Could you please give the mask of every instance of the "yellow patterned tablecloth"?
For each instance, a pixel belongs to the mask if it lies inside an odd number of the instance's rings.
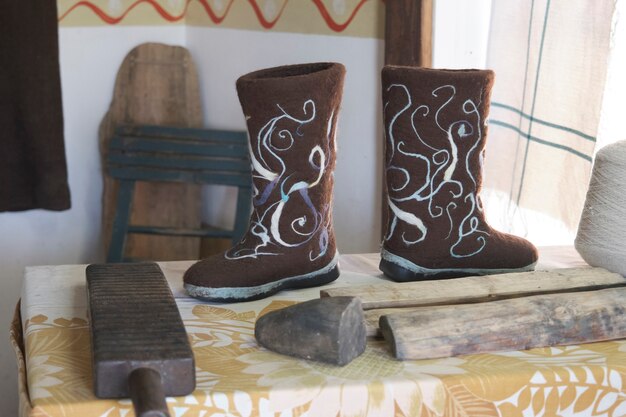
[[[626,342],[611,342],[431,360],[402,362],[393,360],[382,341],[370,340],[365,354],[343,368],[298,360],[268,352],[256,344],[253,334],[255,319],[268,311],[318,296],[320,288],[285,292],[266,300],[234,304],[208,304],[186,297],[180,279],[190,262],[169,262],[160,264],[173,290],[195,353],[197,370],[197,389],[192,395],[167,399],[175,417],[261,416],[484,416],[626,416]],[[22,296],[20,324],[18,309],[12,334],[20,371],[20,409],[23,416],[130,417],[134,415],[129,400],[97,400],[92,393],[89,336],[86,309],[84,266],[71,265],[27,268]],[[342,276],[333,286],[378,282],[381,278],[377,271],[377,255],[348,255],[341,258]],[[584,265],[571,249],[542,250],[541,266],[549,268]]]

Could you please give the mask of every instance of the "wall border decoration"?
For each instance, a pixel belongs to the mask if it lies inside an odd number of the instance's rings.
[[[181,24],[191,26],[222,27],[249,30],[269,31],[382,38],[384,31],[384,0],[58,0],[59,26],[153,25]]]

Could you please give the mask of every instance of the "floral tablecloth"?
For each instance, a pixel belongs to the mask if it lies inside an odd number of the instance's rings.
[[[266,312],[318,296],[320,288],[285,292],[265,300],[234,304],[208,304],[186,297],[180,278],[191,262],[168,262],[160,264],[172,288],[196,356],[197,388],[191,395],[167,399],[174,417],[246,416],[490,416],[626,416],[626,342],[621,341],[431,360],[401,362],[393,360],[382,341],[370,339],[365,353],[344,368],[293,359],[264,350],[256,344],[253,334],[255,319]],[[133,411],[129,400],[97,400],[92,393],[89,332],[86,312],[85,265],[28,267],[22,294],[21,311],[17,310],[12,334],[20,371],[20,408],[22,416],[132,417]],[[333,286],[373,283],[382,279],[377,269],[378,255],[348,255],[341,258],[342,276]],[[542,249],[541,267],[548,268],[585,265],[571,248]]]

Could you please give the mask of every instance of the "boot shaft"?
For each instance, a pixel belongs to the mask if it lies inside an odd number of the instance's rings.
[[[335,166],[335,140],[336,122],[339,111],[345,71],[343,65],[331,63],[317,63],[279,67],[257,71],[241,77],[237,82],[237,90],[248,128],[250,143],[250,154],[253,167],[253,184],[258,194],[254,201],[256,207],[263,205],[268,200],[270,189],[279,191],[276,196],[283,199],[291,190],[306,185],[317,193],[332,192],[332,179],[330,175]],[[267,184],[276,184],[268,188]]]
[[[237,82],[237,90],[248,127],[251,163],[253,170],[253,212],[250,227],[247,234],[244,254],[261,243],[269,252],[281,252],[286,248],[300,248],[309,251],[314,247],[312,258],[336,251],[332,223],[332,211],[333,171],[335,167],[335,142],[336,124],[341,100],[345,70],[342,65],[333,63],[316,63],[273,68],[254,72],[241,77]]]
[[[489,229],[485,224],[480,200],[478,196],[482,182],[482,165],[487,132],[486,119],[494,74],[487,70],[438,70],[404,67],[385,67],[382,72],[383,104],[385,132],[385,167],[388,195],[388,225],[384,243],[385,248],[397,252],[417,249],[437,258],[445,254],[464,256],[482,250]]]
[[[410,170],[411,180],[418,183],[431,182],[438,184],[450,181],[460,181],[463,185],[463,193],[479,193],[482,182],[481,172],[487,133],[486,121],[489,109],[490,96],[495,74],[489,70],[439,70],[420,68],[386,66],[382,72],[382,77],[386,155],[386,169],[393,189],[402,183],[406,173],[397,168],[406,167]]]

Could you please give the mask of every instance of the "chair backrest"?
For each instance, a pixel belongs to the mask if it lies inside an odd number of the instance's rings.
[[[127,179],[143,181],[168,181],[226,185],[241,187],[251,187],[251,173],[246,132],[155,126],[125,126],[117,128],[115,136],[110,141],[107,156],[107,171],[110,176],[119,179]]]
[[[120,181],[110,247],[107,261],[112,262],[124,261],[123,254],[127,234],[132,233],[186,236],[231,238],[234,244],[247,230],[251,207],[251,190],[252,178],[248,147],[247,132],[158,126],[120,126],[108,145],[105,162],[107,174]],[[238,187],[237,204],[234,230],[212,228],[196,230],[171,228],[158,225],[129,225],[130,213],[135,181],[179,182],[233,186]]]

